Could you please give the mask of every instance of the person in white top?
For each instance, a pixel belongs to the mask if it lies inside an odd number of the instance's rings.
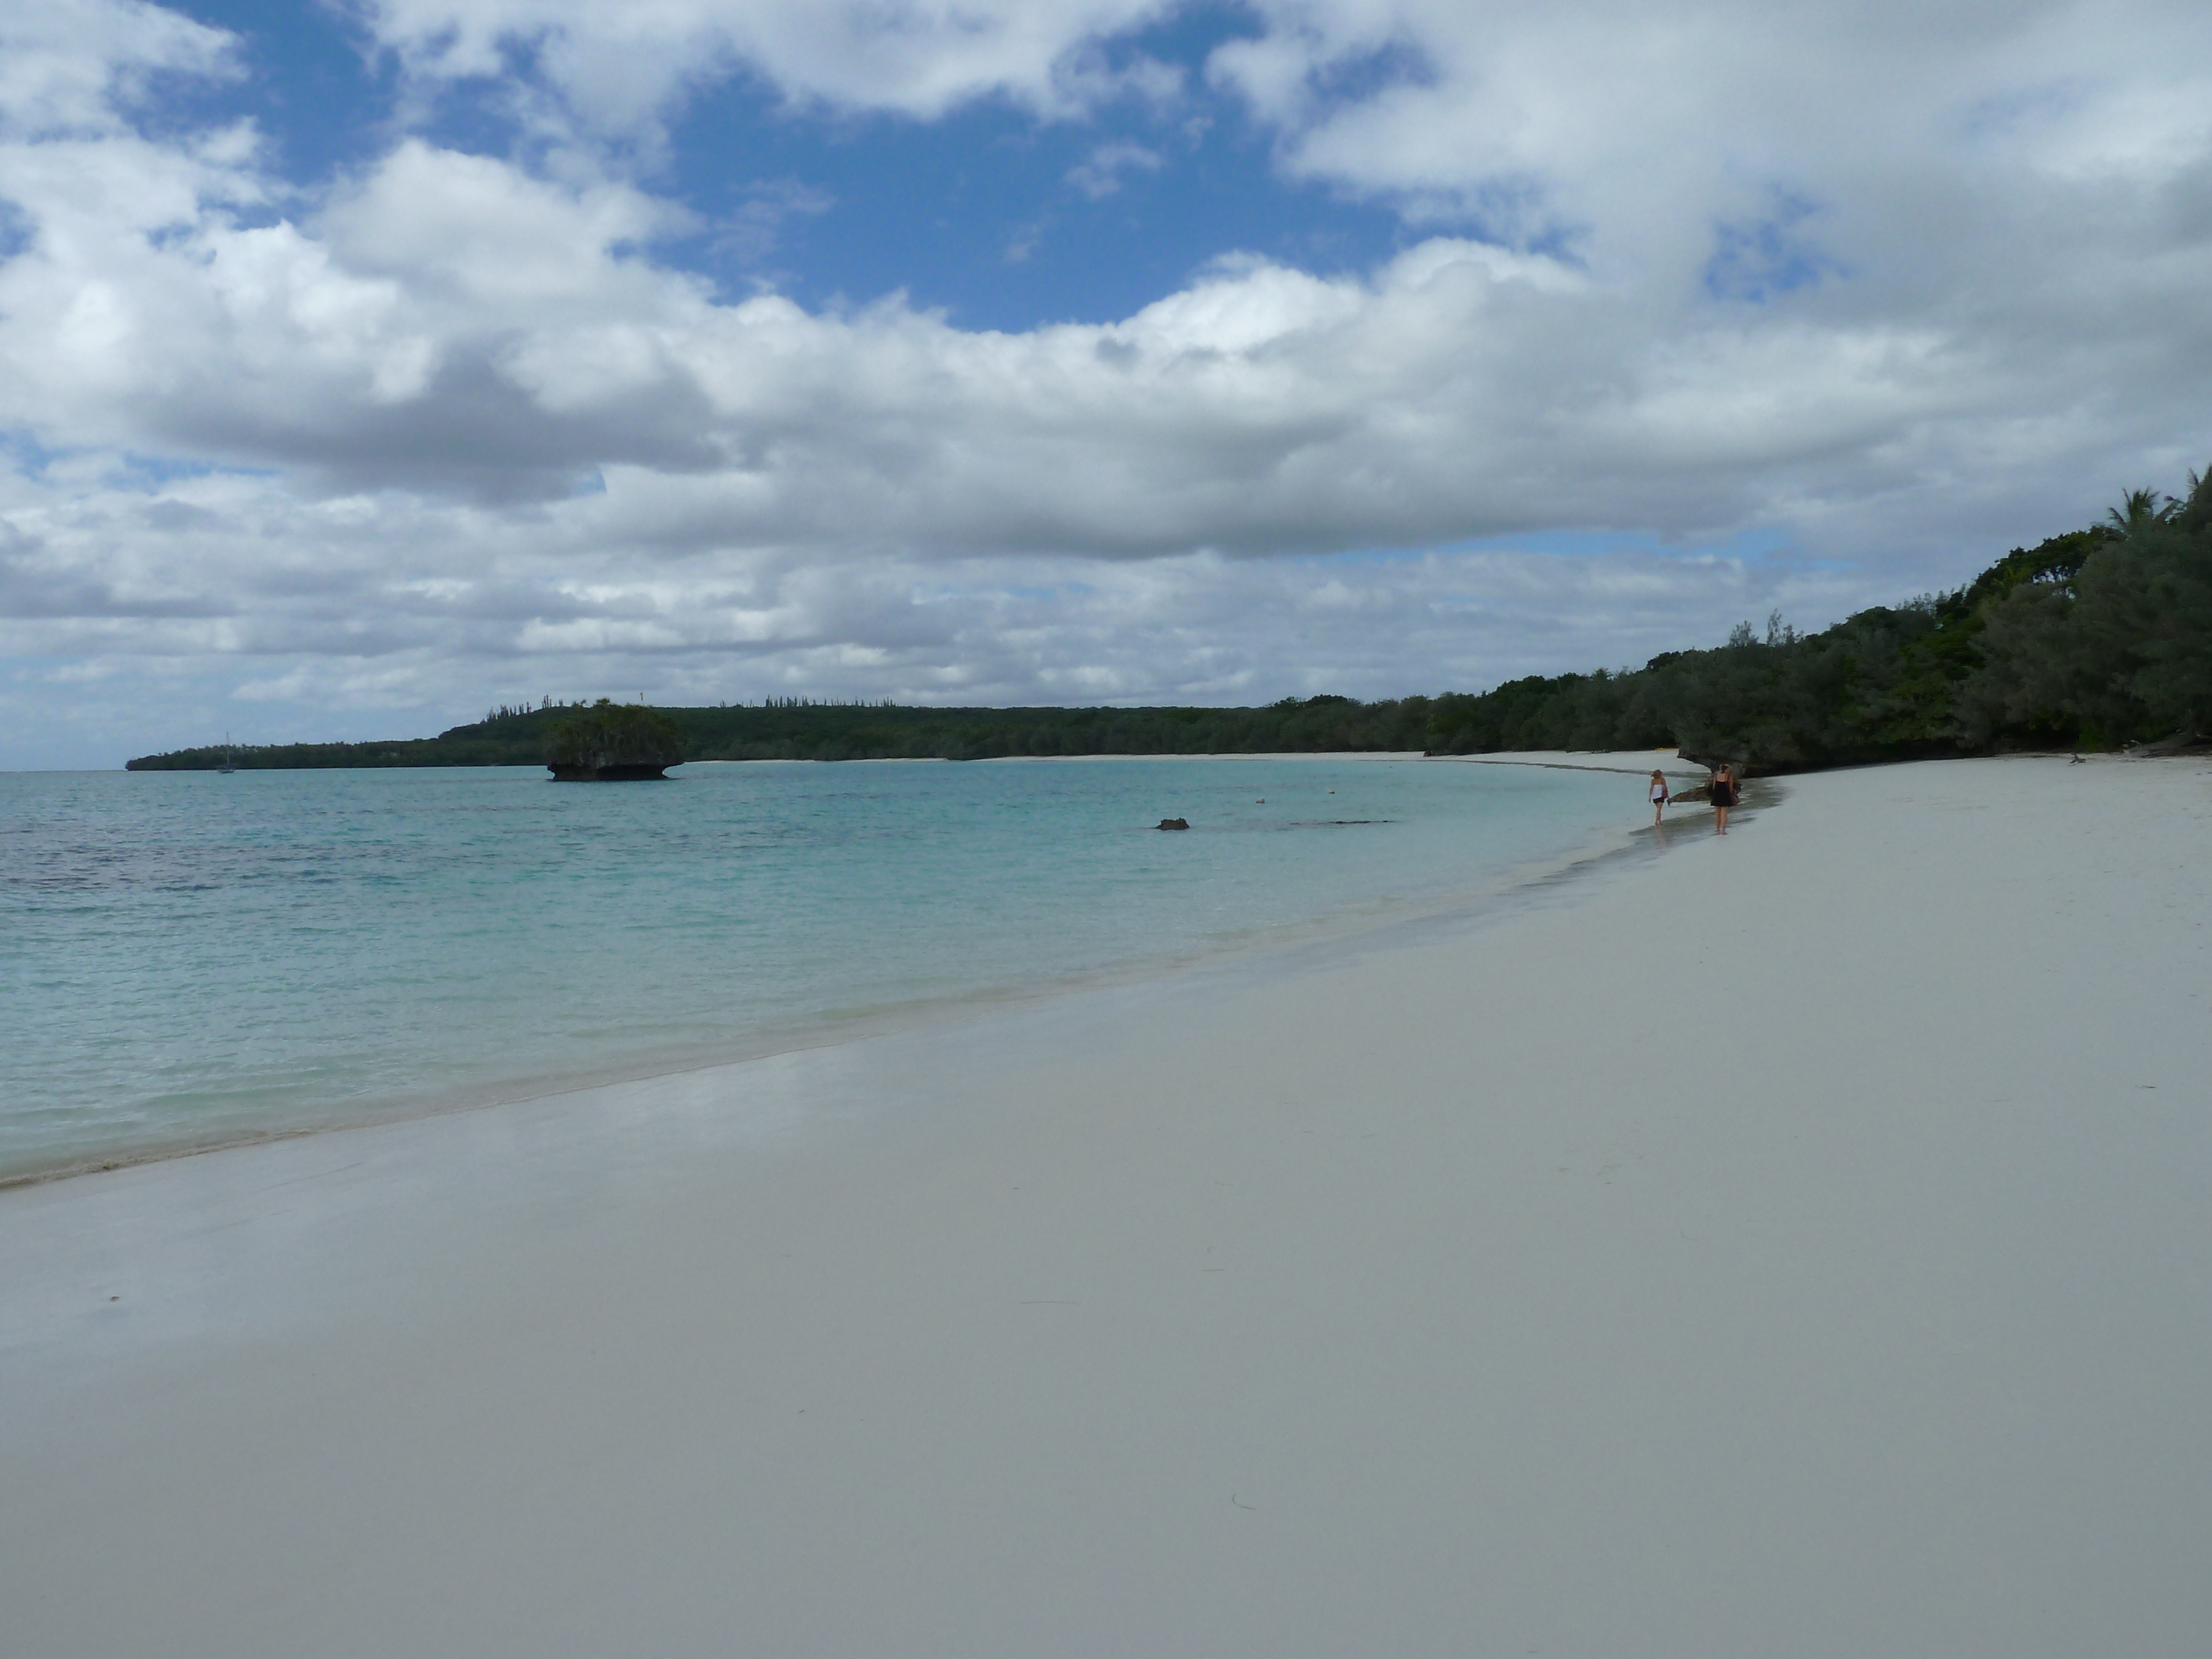
[[[1663,816],[1663,810],[1671,799],[1670,792],[1661,770],[1655,769],[1650,775],[1648,795],[1655,809],[1654,827],[1658,828]]]

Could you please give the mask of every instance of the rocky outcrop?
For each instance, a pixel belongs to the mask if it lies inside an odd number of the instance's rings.
[[[619,763],[601,766],[592,766],[548,763],[555,781],[666,781],[666,765],[679,763]]]
[[[1188,830],[1190,827],[1187,819],[1182,817],[1163,818],[1156,827],[1160,830]]]
[[[668,715],[640,705],[618,706],[605,699],[553,729],[545,761],[556,781],[623,781],[665,780],[665,769],[684,760],[680,729]]]

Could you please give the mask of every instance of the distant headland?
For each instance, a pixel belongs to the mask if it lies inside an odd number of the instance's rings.
[[[909,759],[971,760],[1023,756],[1318,752],[1424,749],[1429,739],[1429,698],[1363,704],[1344,696],[1321,696],[1261,708],[940,708],[787,699],[749,705],[647,708],[641,705],[611,705],[665,720],[684,759],[701,761]],[[433,738],[358,743],[194,748],[131,760],[130,770],[216,769],[228,753],[241,769],[501,765],[554,766],[554,735],[568,722],[601,706],[548,702],[535,708],[503,708]]]
[[[2185,498],[2135,489],[2101,523],[2008,552],[1963,588],[1862,611],[1820,633],[1803,635],[1771,615],[1762,635],[1746,623],[1721,647],[1662,653],[1639,669],[1521,678],[1485,691],[1364,702],[1328,694],[1250,708],[945,708],[772,699],[760,704],[664,708],[599,702],[503,708],[431,738],[358,743],[198,747],[131,759],[129,770],[432,766],[550,765],[557,777],[655,776],[680,760],[757,761],[1418,750],[1443,755],[1531,750],[1679,749],[1684,755],[1769,774],[1887,760],[1942,757],[2022,748],[2110,749],[2155,741],[2180,746],[2212,732],[2212,475],[2191,475]]]

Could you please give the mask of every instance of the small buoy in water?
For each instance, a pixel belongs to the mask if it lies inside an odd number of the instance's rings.
[[[1265,798],[1259,798],[1255,800],[1255,804],[1266,804]]]

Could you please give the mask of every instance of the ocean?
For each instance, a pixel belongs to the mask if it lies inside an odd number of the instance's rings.
[[[1480,902],[1577,854],[1623,842],[1643,818],[1641,780],[1620,775],[1372,757],[1106,758],[1042,762],[690,764],[661,784],[553,784],[536,768],[0,775],[0,1180],[714,1063]]]

